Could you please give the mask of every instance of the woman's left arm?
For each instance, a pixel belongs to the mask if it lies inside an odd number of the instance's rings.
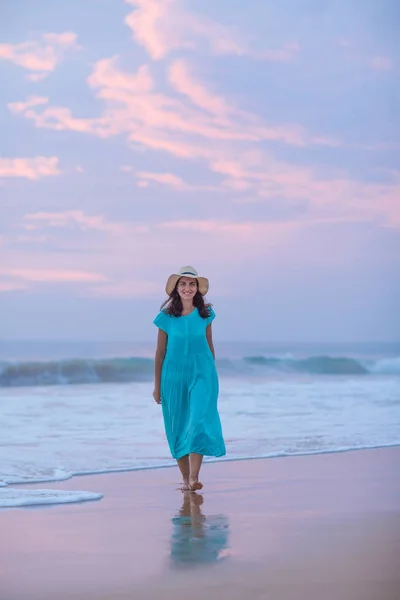
[[[211,323],[207,326],[206,331],[206,335],[207,341],[209,345],[211,352],[215,361],[215,354],[212,337],[212,325]]]

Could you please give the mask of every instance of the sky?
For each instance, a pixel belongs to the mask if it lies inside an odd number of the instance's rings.
[[[400,109],[399,46],[400,6],[396,0],[292,0],[204,1],[164,0],[70,0],[66,2],[17,0],[0,7],[0,67],[3,84],[0,94],[1,153],[0,158],[0,339],[152,340],[156,332],[152,321],[165,297],[164,286],[169,275],[184,265],[192,265],[211,281],[208,299],[218,314],[213,329],[223,341],[392,341],[400,339]]]

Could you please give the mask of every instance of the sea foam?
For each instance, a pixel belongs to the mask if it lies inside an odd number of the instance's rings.
[[[28,506],[73,503],[98,500],[102,498],[103,494],[83,491],[64,491],[48,489],[28,490],[9,488],[2,488],[0,491],[0,508],[6,508]]]

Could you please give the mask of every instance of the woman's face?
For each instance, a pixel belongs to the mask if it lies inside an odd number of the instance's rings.
[[[181,277],[178,283],[177,288],[178,293],[182,300],[192,299],[195,295],[197,291],[197,280],[193,278],[185,277]]]

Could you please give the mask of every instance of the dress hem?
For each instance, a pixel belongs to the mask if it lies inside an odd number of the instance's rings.
[[[214,453],[207,453],[195,450],[190,450],[190,451],[183,453],[178,454],[180,455],[174,455],[171,453],[172,457],[176,460],[179,460],[185,456],[194,453],[201,455],[205,457],[210,457],[219,458],[226,455],[226,451],[221,453],[216,454]]]

